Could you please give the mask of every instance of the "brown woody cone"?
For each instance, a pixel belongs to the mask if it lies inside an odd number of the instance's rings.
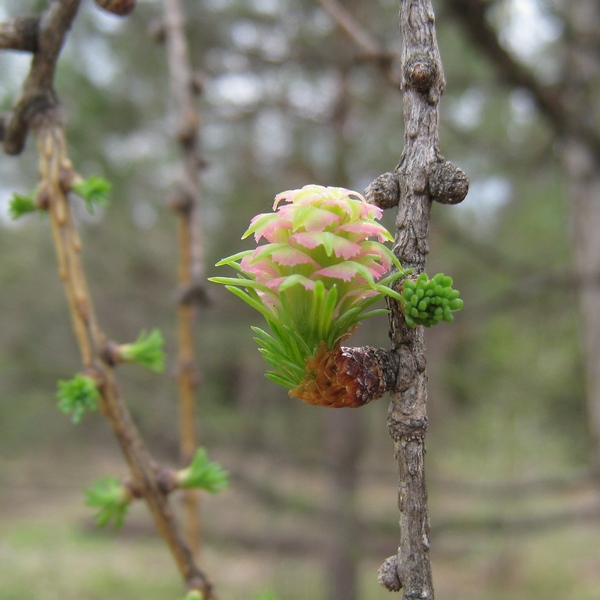
[[[321,343],[315,354],[306,361],[306,376],[302,383],[288,393],[310,404],[335,408],[361,406],[380,397],[392,387],[396,374],[390,353],[384,350],[367,346],[363,347],[346,347],[338,346],[331,350]]]

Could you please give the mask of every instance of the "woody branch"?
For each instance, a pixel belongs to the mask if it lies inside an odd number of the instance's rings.
[[[68,183],[73,167],[68,158],[59,101],[53,87],[53,78],[59,56],[68,31],[76,16],[80,0],[53,1],[37,21],[37,43],[31,41],[31,27],[23,28],[21,42],[16,34],[18,19],[0,26],[0,32],[12,32],[9,37],[0,35],[4,48],[27,50],[33,52],[32,64],[12,113],[4,121],[3,133],[4,151],[9,154],[19,154],[24,148],[28,132],[33,129],[37,137],[40,162],[40,188],[38,204],[49,212],[60,277],[64,285],[75,335],[78,343],[85,372],[95,380],[100,394],[100,408],[109,422],[129,466],[136,491],[145,499],[158,531],[168,544],[179,570],[189,589],[198,589],[207,600],[216,596],[208,577],[195,563],[190,549],[182,539],[167,499],[168,492],[162,489],[158,479],[159,469],[150,455],[133,421],[115,380],[113,368],[105,359],[106,337],[98,325],[80,257],[81,241],[75,228],[68,197]]]

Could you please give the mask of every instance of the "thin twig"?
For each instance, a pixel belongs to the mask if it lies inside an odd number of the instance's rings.
[[[184,27],[184,15],[180,0],[164,0],[164,29],[169,71],[170,87],[176,121],[176,130],[183,161],[183,171],[173,205],[179,215],[179,261],[178,276],[181,295],[178,308],[178,335],[179,349],[178,384],[180,404],[180,455],[182,463],[187,464],[191,461],[197,446],[195,419],[196,390],[198,377],[195,366],[194,328],[198,295],[190,294],[191,288],[203,280],[202,242],[198,211],[200,193],[198,143],[199,116],[194,103],[193,85],[193,74]],[[185,497],[186,532],[189,544],[197,555],[200,551],[201,531],[198,491],[186,490]]]
[[[347,9],[335,0],[316,0],[330,16],[338,26],[349,38],[359,50],[361,57],[365,60],[373,62],[379,66],[389,81],[395,86],[399,86],[400,82],[400,78],[394,69],[394,63],[397,58],[395,55],[385,50],[366,28],[358,21],[353,16]]]
[[[58,2],[52,2],[43,14],[40,20],[37,38],[37,50],[34,55],[30,70],[22,88],[21,96],[16,103],[9,120],[5,125],[3,141],[4,149],[7,154],[20,154],[23,150],[30,127],[38,124],[39,117],[47,114],[53,109],[57,109],[58,103],[53,87],[53,81],[57,60],[67,33],[77,13],[81,0],[62,0]]]
[[[102,358],[106,337],[98,325],[80,256],[81,242],[75,227],[67,194],[66,175],[73,170],[67,152],[58,99],[52,87],[56,66],[66,35],[77,13],[79,0],[52,1],[39,20],[38,43],[30,71],[23,85],[22,92],[4,131],[4,150],[10,154],[18,154],[24,146],[29,127],[33,127],[37,135],[40,164],[40,194],[44,197],[49,215],[58,264],[59,275],[64,285],[74,331],[81,354],[85,372],[96,381],[100,395],[100,408],[110,424],[129,466],[135,488],[143,495],[158,531],[170,548],[178,568],[188,588],[201,591],[206,600],[216,599],[216,595],[207,576],[195,563],[193,554],[180,535],[165,493],[160,487],[157,477],[159,470],[149,453],[133,421],[116,383],[112,366]]]
[[[84,366],[97,382],[100,393],[100,407],[111,426],[129,466],[135,487],[141,492],[149,508],[157,529],[169,546],[182,576],[190,588],[200,589],[207,598],[214,598],[211,584],[206,576],[196,565],[192,554],[180,535],[165,494],[160,488],[157,479],[158,470],[133,422],[115,381],[112,368],[103,361],[101,357],[106,338],[98,325],[80,257],[81,243],[75,227],[69,203],[62,185],[62,171],[71,169],[71,164],[67,156],[64,134],[61,125],[49,121],[38,133],[38,144],[40,159],[41,188],[47,195],[60,277],[64,284],[75,333],[81,353]]]
[[[0,24],[0,49],[20,51],[35,53],[38,49],[38,40],[39,16],[20,16]]]

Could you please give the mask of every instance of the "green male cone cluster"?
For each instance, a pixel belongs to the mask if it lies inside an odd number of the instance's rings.
[[[438,273],[430,280],[426,273],[421,273],[415,280],[408,278],[403,282],[401,303],[406,322],[411,327],[422,325],[428,328],[442,321],[450,323],[453,319],[452,312],[462,309],[463,302],[459,297],[459,291],[452,288],[453,281],[451,277]]]

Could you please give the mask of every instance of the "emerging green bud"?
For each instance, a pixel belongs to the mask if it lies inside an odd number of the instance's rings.
[[[94,214],[95,206],[106,207],[108,204],[108,200],[112,187],[110,183],[105,179],[99,176],[94,175],[86,180],[79,177],[70,183],[71,190],[78,195],[84,200],[87,209],[90,214]]]
[[[209,461],[205,448],[199,448],[196,453],[192,461],[188,467],[178,472],[176,476],[177,483],[177,487],[184,488],[198,488],[203,489],[213,494],[219,493],[228,487],[229,483],[229,474],[218,463]]]
[[[202,594],[199,590],[191,590],[181,600],[203,600],[204,596]]]
[[[85,505],[98,508],[95,518],[97,526],[104,526],[112,520],[115,528],[121,527],[132,499],[131,491],[116,478],[109,476],[96,482],[89,488],[84,491],[86,498]]]
[[[12,197],[9,203],[9,214],[12,219],[15,220],[24,215],[38,210],[38,207],[33,199],[33,198],[16,193],[13,193]]]
[[[98,402],[100,395],[95,380],[91,377],[79,374],[69,380],[62,380],[58,382],[58,391],[56,395],[58,401],[57,405],[60,411],[66,414],[71,414],[73,423],[78,424],[86,411],[94,412],[98,410]]]
[[[164,371],[165,356],[163,349],[164,341],[162,334],[157,328],[148,333],[143,330],[135,342],[118,346],[116,350],[118,359],[124,362],[129,362],[137,364],[153,371],[159,373]]]

